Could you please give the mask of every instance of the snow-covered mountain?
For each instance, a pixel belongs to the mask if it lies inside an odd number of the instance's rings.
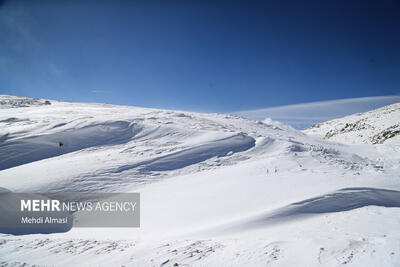
[[[296,266],[335,266],[343,264],[358,266],[395,266],[400,264],[400,220],[400,208],[399,152],[385,142],[378,148],[370,144],[348,145],[310,135],[271,121],[260,122],[226,114],[209,114],[90,103],[75,103],[0,95],[0,187],[17,192],[58,192],[62,191],[97,192],[141,192],[141,228],[73,228],[70,232],[44,235],[37,234],[24,236],[0,235],[0,265],[81,266],[261,266],[267,265]]]
[[[326,139],[349,144],[359,144],[363,143],[372,144],[380,144],[385,143],[400,142],[400,103],[397,103],[390,105],[364,113],[360,113],[329,121],[317,124],[303,131],[308,134],[318,135]]]

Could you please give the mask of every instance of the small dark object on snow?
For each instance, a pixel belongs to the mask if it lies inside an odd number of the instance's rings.
[[[43,103],[46,105],[51,105],[51,102],[47,100]]]
[[[63,145],[63,143],[61,142],[59,142],[59,147],[62,147]]]

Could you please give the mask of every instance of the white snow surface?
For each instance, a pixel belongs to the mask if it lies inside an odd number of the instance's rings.
[[[323,124],[304,133],[268,120],[262,122],[250,120],[227,114],[209,114],[90,103],[71,103],[51,100],[35,99],[1,95],[0,103],[0,188],[17,192],[141,192],[141,228],[74,228],[67,233],[41,234],[18,236],[0,234],[0,266],[341,266],[400,266],[400,146],[395,137],[374,145],[368,141],[380,131],[398,121],[398,104],[367,113],[342,118],[340,123],[354,123],[353,118],[357,117],[376,128],[357,144],[343,144],[354,137],[323,140],[324,131],[336,130],[336,124]]]

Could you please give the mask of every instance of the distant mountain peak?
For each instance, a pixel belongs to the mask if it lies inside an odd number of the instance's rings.
[[[363,113],[359,113],[317,124],[303,131],[308,134],[317,135],[329,140],[351,144],[359,144],[363,143],[374,144],[381,144],[390,139],[397,139],[400,134],[400,103],[397,103],[390,105]]]

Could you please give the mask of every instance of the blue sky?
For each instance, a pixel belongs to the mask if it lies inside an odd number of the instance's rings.
[[[127,1],[0,1],[0,93],[76,101],[90,101],[174,109],[213,112],[229,112],[336,99],[400,94],[400,2],[395,0],[369,1]]]

